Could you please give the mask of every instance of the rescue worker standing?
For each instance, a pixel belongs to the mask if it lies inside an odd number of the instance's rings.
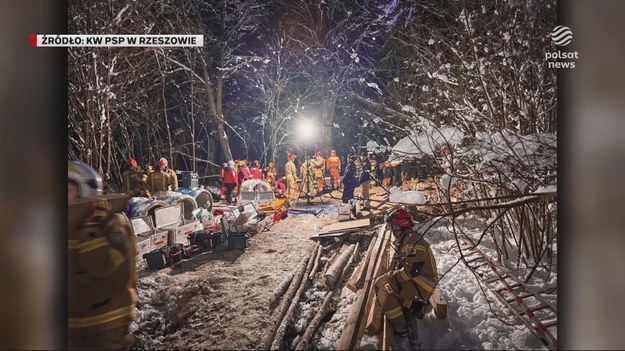
[[[274,166],[273,162],[269,161],[268,166],[263,169],[263,170],[265,177],[265,181],[271,185],[273,186],[275,181],[275,178],[277,174],[277,170]]]
[[[88,350],[96,349],[120,350],[129,348],[136,341],[128,328],[135,317],[135,308],[137,300],[136,272],[136,241],[130,221],[122,212],[128,200],[128,195],[102,195],[102,180],[95,170],[82,162],[71,161],[68,168],[68,349]]]
[[[323,157],[321,151],[316,151],[314,161],[313,159],[311,163],[313,168],[313,173],[316,180],[318,191],[321,192],[323,191],[325,186],[324,177],[325,160]]]
[[[149,174],[147,182],[148,184],[148,196],[152,196],[161,193],[166,193],[169,189],[169,187],[172,182],[171,178],[169,174],[163,170],[165,166],[161,167],[159,161],[159,165],[155,168],[155,171]]]
[[[252,178],[254,179],[258,179],[262,180],[262,178],[259,160],[254,160],[254,161],[251,167],[250,168],[250,173]]]
[[[347,203],[354,198],[354,190],[357,185],[356,174],[356,166],[355,162],[357,158],[355,155],[350,154],[348,157],[348,165],[346,166],[342,181],[344,187],[343,191],[342,200],[343,203]]]
[[[341,162],[340,158],[336,154],[336,150],[331,150],[330,156],[326,162],[326,168],[329,172],[331,185],[333,190],[340,187],[340,178]]]
[[[136,160],[131,157],[128,161],[128,168],[122,172],[122,176],[124,187],[124,192],[129,195],[134,196],[146,196],[147,184],[144,179],[143,175],[143,171],[138,165]]]
[[[371,167],[372,167],[366,152],[361,153],[362,172],[359,181],[362,187],[363,205],[363,209],[369,209],[370,187],[372,177],[371,176]]]
[[[229,161],[226,168],[223,171],[223,183],[226,190],[225,193],[226,199],[228,204],[232,204],[232,195],[237,184],[238,176],[237,178],[237,173],[235,169],[235,165],[233,161]]]
[[[240,160],[242,161],[239,161],[238,178],[239,194],[240,192],[242,183],[250,179],[251,175],[247,166],[245,160]]]
[[[312,194],[312,190],[313,186],[312,182],[313,176],[313,168],[311,160],[308,159],[300,165],[300,173],[302,180],[301,192],[307,195]]]
[[[285,175],[287,183],[287,188],[286,195],[288,200],[293,200],[295,197],[295,192],[297,191],[296,187],[297,181],[297,170],[295,165],[293,161],[294,161],[296,157],[295,154],[290,153],[288,156],[288,160],[285,165]]]
[[[417,318],[422,319],[429,305],[429,299],[438,281],[438,276],[435,259],[429,245],[418,232],[412,229],[413,223],[412,216],[405,209],[399,208],[388,214],[385,220],[392,232],[395,239],[394,246],[396,255],[391,266],[393,270],[381,276],[375,280],[376,297],[387,319],[393,326],[396,333],[402,334],[406,333],[406,324],[405,313],[411,310],[416,313]]]
[[[175,191],[178,187],[178,180],[176,172],[172,169],[168,167],[168,162],[165,158],[161,158],[158,165],[162,172],[163,172],[169,176],[169,182],[167,188],[168,191]]]

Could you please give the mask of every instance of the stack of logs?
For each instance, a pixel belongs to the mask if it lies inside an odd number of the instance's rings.
[[[311,339],[320,323],[329,311],[333,298],[339,294],[344,285],[341,283],[355,260],[359,251],[360,242],[355,242],[353,235],[351,243],[335,242],[334,244],[324,247],[318,243],[312,249],[299,263],[297,267],[282,281],[274,291],[270,301],[270,308],[274,310],[274,322],[261,342],[260,349],[280,349],[284,339],[285,332],[293,317],[307,284],[312,282],[320,266],[322,251],[334,252],[326,262],[316,288],[326,290],[324,299],[315,316],[306,323],[307,327],[296,346],[296,350],[303,350],[308,348]],[[376,278],[390,270],[395,251],[392,247],[394,238],[391,231],[386,229],[386,225],[381,225],[378,232],[372,238],[365,255],[347,282],[346,287],[356,294],[341,335],[335,346],[337,350],[358,349],[364,333],[379,336],[377,349],[389,350],[392,344],[393,331],[375,298],[374,283]],[[446,304],[439,291],[435,288],[435,292],[430,299],[437,317],[446,318]]]
[[[313,279],[320,266],[320,259],[324,250],[330,251],[334,249],[334,253],[326,263],[317,287],[327,291],[321,306],[306,328],[296,347],[297,350],[307,349],[309,342],[323,318],[328,312],[333,298],[341,287],[340,283],[351,266],[359,247],[360,243],[350,244],[343,244],[340,250],[337,250],[343,242],[339,241],[325,248],[318,243],[313,248],[300,262],[296,268],[282,281],[274,291],[270,300],[270,308],[274,310],[274,322],[269,331],[261,342],[260,349],[279,349],[283,341],[286,329],[294,315],[297,306],[306,287]]]

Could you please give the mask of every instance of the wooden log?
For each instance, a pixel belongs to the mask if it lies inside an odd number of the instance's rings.
[[[289,307],[276,332],[271,345],[271,350],[279,349],[284,337],[285,332],[288,325],[294,313],[295,309],[299,302],[299,300],[308,282],[308,279],[301,279],[299,287]],[[304,277],[308,274],[312,268],[313,263],[314,259],[312,258],[317,256],[315,250],[321,250],[320,244],[317,244],[311,255],[307,265],[306,270],[303,276]]]
[[[338,254],[338,251],[334,251],[332,255],[330,257],[326,262],[324,269],[321,275],[321,276],[325,275],[325,274],[330,266],[331,265]]]
[[[317,251],[317,254],[315,258],[314,265],[308,277],[308,280],[312,280],[318,268],[319,263],[322,252],[322,248],[320,246]]]
[[[368,288],[371,284],[371,280],[368,278],[373,276],[373,271],[385,234],[386,225],[382,227],[378,233],[375,243],[373,242],[369,245],[375,245],[371,254],[371,261],[368,266],[367,272],[365,276],[366,281],[365,286],[356,293],[356,297],[351,308],[340,337],[335,346],[335,349],[342,350],[352,350],[357,346],[355,338],[358,331],[360,320],[364,310],[366,301]]]
[[[300,262],[297,268],[296,273],[286,293],[284,298],[274,313],[275,317],[273,322],[270,326],[270,329],[261,342],[261,349],[267,349],[270,347],[280,323],[283,319],[299,286],[304,277],[305,272],[307,265],[307,263],[317,247],[315,246],[312,252],[307,254]]]
[[[435,315],[438,319],[445,319],[447,316],[447,303],[443,296],[441,291],[437,288],[435,288],[432,294],[429,298],[429,300],[433,308]]]
[[[332,289],[338,278],[342,272],[347,262],[353,254],[353,247],[356,245],[351,245],[340,254],[332,265],[327,271],[321,280],[321,285],[328,289]]]
[[[279,284],[274,290],[271,297],[269,303],[269,307],[273,310],[277,306],[278,302],[283,295],[287,290],[301,263],[301,260],[299,265],[287,275]]]

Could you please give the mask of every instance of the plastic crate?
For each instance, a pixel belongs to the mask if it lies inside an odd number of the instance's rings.
[[[230,233],[228,237],[228,249],[230,250],[237,249],[244,250],[248,247],[249,241],[249,235],[246,233]]]

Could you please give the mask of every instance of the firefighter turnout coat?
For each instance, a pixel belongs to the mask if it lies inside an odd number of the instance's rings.
[[[391,324],[396,328],[402,329],[407,326],[402,308],[410,309],[414,301],[428,301],[438,281],[438,275],[435,260],[429,245],[418,233],[410,228],[405,228],[399,233],[395,233],[397,239],[394,244],[396,252],[393,265],[395,269],[377,278],[375,282],[377,299],[384,313]]]
[[[120,213],[124,208],[129,196],[108,195],[97,198],[70,200],[68,208],[68,349],[124,349],[131,345],[134,339],[129,330],[130,324],[134,318],[137,299],[136,274],[136,241],[130,221],[124,214]]]
[[[318,156],[313,160],[311,161],[313,173],[316,180],[318,189],[319,191],[323,191],[325,183],[324,180],[324,176],[325,160],[322,156]]]
[[[122,176],[124,188],[124,193],[134,196],[146,196],[147,185],[145,177],[143,171],[139,166],[135,168],[126,170],[122,172]]]
[[[292,160],[288,160],[285,165],[285,175],[287,183],[287,190],[286,195],[288,199],[293,199],[295,194],[297,181],[297,170],[295,165]]]

